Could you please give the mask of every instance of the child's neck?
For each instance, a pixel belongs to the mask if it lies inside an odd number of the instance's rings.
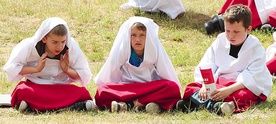
[[[143,49],[142,51],[135,51],[134,49],[135,53],[139,56],[138,57],[142,58],[144,54],[144,53]]]
[[[139,53],[138,51],[138,53],[136,52],[139,58],[142,58],[144,53],[142,52]]]
[[[45,44],[45,52],[49,53],[48,54],[47,56],[50,58],[53,58],[57,55],[55,55],[48,50]]]

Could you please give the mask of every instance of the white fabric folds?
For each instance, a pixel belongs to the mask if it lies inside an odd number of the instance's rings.
[[[162,11],[166,13],[171,19],[175,19],[180,13],[184,13],[185,11],[181,0],[128,0],[130,1],[120,6],[121,10],[129,9],[131,8],[138,9],[142,11],[153,12],[157,12]]]
[[[269,14],[274,10],[276,10],[276,0],[255,0],[256,7],[260,18],[262,23],[263,24],[267,22],[268,20]]]

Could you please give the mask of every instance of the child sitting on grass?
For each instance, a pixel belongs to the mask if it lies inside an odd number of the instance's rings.
[[[252,28],[251,25],[251,12],[248,7],[240,4],[231,6],[227,9],[224,15],[225,32],[218,35],[216,39],[207,50],[195,70],[194,75],[195,82],[188,84],[184,92],[183,100],[181,100],[177,103],[176,108],[185,111],[195,110],[201,108],[205,108],[220,115],[230,115],[234,112],[240,112],[248,109],[252,104],[257,104],[261,101],[265,101],[272,91],[272,80],[269,72],[266,66],[265,50],[257,38],[249,34]],[[212,69],[214,77],[217,77],[216,84],[216,90],[212,92],[210,98],[207,97],[207,91],[200,72],[200,67],[207,66]]]
[[[174,107],[177,101],[181,98],[180,91],[181,86],[172,64],[166,52],[158,38],[158,25],[148,18],[142,17],[131,17],[122,24],[115,40],[109,56],[107,60],[95,78],[95,82],[98,86],[98,88],[95,97],[97,106],[100,108],[110,108],[112,112],[116,112],[133,109],[140,110],[145,110],[150,113],[158,113],[162,110],[169,110]]]
[[[92,76],[88,63],[76,41],[71,37],[67,23],[63,19],[56,17],[50,18],[43,21],[40,27],[36,32],[33,37],[27,38],[23,40],[18,44],[14,48],[7,63],[5,64],[4,69],[6,72],[8,77],[8,81],[13,82],[19,81],[19,83],[15,88],[12,94],[11,105],[20,111],[25,111],[28,107],[32,110],[45,111],[50,110],[54,110],[68,107],[73,110],[85,110],[89,111],[95,108],[94,104],[88,90],[84,86],[88,84]],[[77,86],[72,82],[81,84],[83,86]],[[24,81],[20,81],[24,77]]]

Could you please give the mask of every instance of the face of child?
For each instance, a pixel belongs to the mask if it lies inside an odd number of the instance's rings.
[[[46,35],[42,40],[45,44],[45,52],[47,52],[49,57],[53,57],[59,54],[64,48],[66,44],[66,40],[67,36],[66,35],[62,36],[49,33],[47,37]]]
[[[232,24],[226,21],[224,21],[225,27],[226,36],[229,41],[232,45],[237,46],[241,45],[245,40],[247,36],[247,34],[249,34],[251,30],[251,26],[249,26],[246,30],[241,20],[239,23],[236,22]]]
[[[143,56],[145,46],[146,36],[146,31],[141,30],[140,31],[137,27],[133,26],[131,28],[131,45],[134,50],[140,57]]]

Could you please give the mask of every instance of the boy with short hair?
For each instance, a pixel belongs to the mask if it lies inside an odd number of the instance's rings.
[[[261,101],[265,101],[272,91],[272,80],[269,72],[266,66],[265,51],[261,44],[257,38],[249,34],[251,29],[251,12],[249,8],[243,5],[237,4],[239,5],[234,5],[228,8],[224,15],[225,32],[218,35],[216,39],[207,50],[197,67],[194,74],[195,82],[188,84],[184,92],[183,100],[180,100],[175,107],[183,110],[181,111],[194,110],[200,108],[206,108],[211,111],[221,115],[230,115],[234,112],[240,112],[249,109],[250,105],[257,104]],[[202,76],[200,72],[200,67],[205,66],[211,67],[216,82],[216,90],[211,93],[211,98],[208,98],[206,88],[203,82]]]
[[[23,40],[18,44],[14,48],[7,63],[5,64],[4,69],[6,72],[8,77],[8,81],[13,82],[21,80],[21,78],[25,78],[25,81],[20,81],[18,85],[15,88],[12,94],[11,105],[20,111],[24,111],[28,108],[39,111],[54,110],[67,107],[73,110],[91,110],[95,108],[91,97],[88,91],[84,86],[88,84],[92,76],[88,63],[76,41],[71,36],[66,22],[62,19],[57,17],[49,18],[43,21],[40,27],[36,32],[34,36]],[[76,86],[73,82],[82,84],[82,86]]]

